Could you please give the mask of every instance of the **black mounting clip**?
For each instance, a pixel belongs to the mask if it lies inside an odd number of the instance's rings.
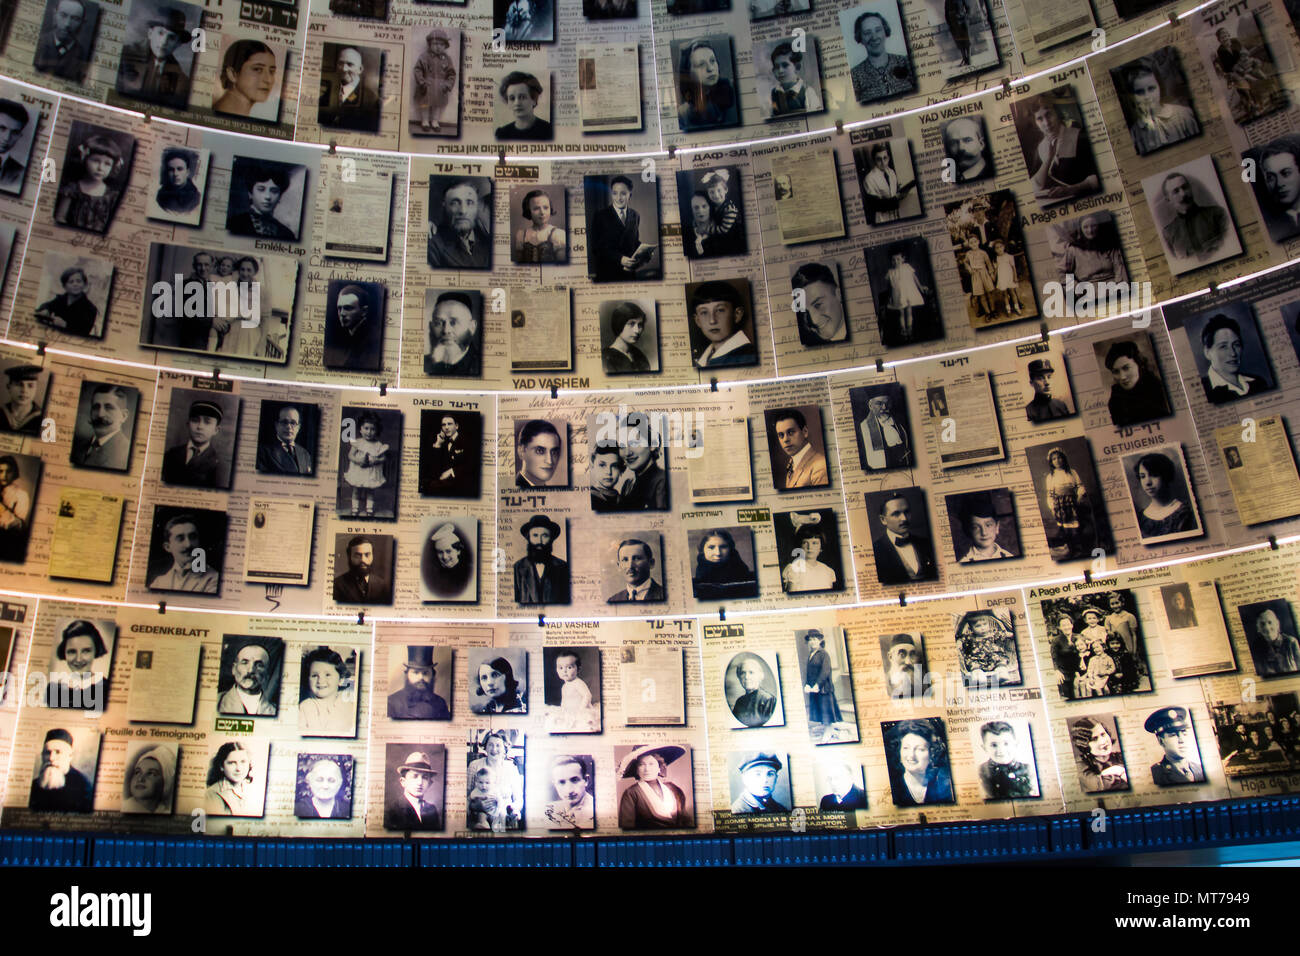
[[[719,607],[719,617],[720,621],[725,622],[726,618],[726,614],[725,607]]]
[[[545,628],[545,621],[544,614],[540,613],[538,615],[538,628]]]
[[[1050,338],[1050,333],[1048,324],[1045,321],[1040,324],[1040,331],[1041,341],[1045,343],[1049,342]]]
[[[1085,584],[1091,584],[1093,579],[1092,578],[1092,574],[1090,569],[1086,568],[1083,571],[1083,575]]]
[[[388,386],[386,382],[381,382],[379,386],[379,393],[380,397],[386,397],[387,395]]]
[[[884,367],[883,358],[877,357],[875,361],[876,369],[877,373],[883,373],[885,369]]]
[[[357,622],[356,622],[358,626],[363,626],[365,623],[365,613],[363,609],[362,611],[358,611]]]
[[[498,165],[502,166],[506,165],[506,151],[503,147],[498,150]]]
[[[552,400],[558,400],[558,387],[552,383],[550,391],[550,395]]]
[[[718,392],[718,380],[715,376],[710,381],[710,388],[711,392]]]
[[[166,608],[166,601],[158,601],[158,612],[160,615],[165,614]]]
[[[1268,537],[1268,542],[1271,549],[1275,551],[1279,550],[1279,547],[1276,536],[1277,535],[1271,534]]]
[[[328,145],[328,151],[330,155],[335,155],[337,150],[337,140],[331,139]]]
[[[837,135],[843,135],[844,131],[844,120],[841,118],[837,118],[835,122],[836,129]]]
[[[220,377],[221,370],[218,368],[213,368],[211,377],[214,383],[219,381]]]
[[[667,149],[667,157],[669,161],[673,161],[675,159],[677,148],[675,145],[669,145]]]
[[[906,596],[905,592],[899,592],[899,603],[900,607],[907,607]]]
[[[45,356],[46,352],[46,342],[42,341],[37,343],[36,351],[36,355],[41,357]]]

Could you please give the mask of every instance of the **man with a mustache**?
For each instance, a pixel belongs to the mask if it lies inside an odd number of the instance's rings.
[[[428,339],[431,352],[424,357],[425,374],[433,376],[454,376],[477,377],[481,374],[481,357],[477,341],[479,323],[471,296],[463,292],[449,291],[440,294],[437,298],[430,318]]]
[[[231,665],[232,686],[218,700],[218,713],[263,716],[276,716],[278,709],[277,702],[267,699],[270,663],[270,655],[263,643],[256,641],[245,641],[237,650]]]
[[[129,412],[128,392],[123,388],[109,383],[99,383],[94,386],[91,396],[88,422],[92,431],[91,436],[74,436],[71,460],[73,464],[82,467],[119,471],[126,471],[129,464],[130,444],[122,429]]]
[[[1202,206],[1196,202],[1191,179],[1182,173],[1171,173],[1161,182],[1161,193],[1174,216],[1162,229],[1166,248],[1180,258],[1206,259],[1220,249],[1228,233],[1229,219],[1226,210],[1217,205]]]
[[[339,84],[325,91],[319,102],[318,120],[321,126],[369,132],[378,131],[380,119],[380,107],[378,95],[364,81],[365,72],[362,54],[356,47],[344,46],[337,51],[335,62],[335,74]]]
[[[561,530],[558,524],[544,515],[534,515],[519,530],[525,540],[527,552],[513,567],[515,596],[516,603],[523,605],[544,604],[570,604],[570,571],[567,562],[552,555],[553,543],[559,537]]]
[[[41,767],[32,783],[28,807],[34,810],[90,813],[93,808],[93,785],[81,772],[71,766],[74,744],[72,733],[62,728],[53,728],[46,733],[41,752]]]
[[[987,153],[986,141],[982,120],[975,117],[961,117],[948,122],[941,131],[946,157],[954,161],[957,182],[963,183],[977,180],[993,174],[990,158]]]
[[[912,531],[913,521],[908,497],[895,493],[881,503],[878,517],[883,529],[882,534],[871,542],[879,581],[883,585],[905,584],[910,582],[936,580],[938,576],[931,539]]]
[[[205,561],[200,563],[204,570],[195,570],[197,552],[201,550],[201,538],[197,519],[192,515],[180,514],[167,521],[162,531],[162,549],[173,558],[172,566],[148,582],[150,590],[162,590],[218,595],[220,587],[220,572]]]
[[[479,219],[480,197],[476,183],[470,179],[462,179],[449,186],[443,194],[441,202],[442,211],[439,223],[430,222],[427,254],[429,266],[439,269],[489,269],[491,264],[491,235]]]
[[[407,659],[403,666],[404,686],[387,697],[387,711],[389,719],[400,720],[451,720],[451,714],[445,699],[433,692],[433,683],[436,676],[436,663],[433,658],[434,647],[428,646],[407,646]]]
[[[384,576],[372,571],[375,554],[373,542],[365,536],[357,536],[349,539],[346,550],[349,569],[335,578],[333,588],[334,600],[339,603],[360,604],[380,604],[391,603],[391,584]]]

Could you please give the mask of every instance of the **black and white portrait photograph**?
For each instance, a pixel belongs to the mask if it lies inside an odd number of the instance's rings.
[[[649,830],[690,829],[695,828],[693,777],[693,753],[689,746],[653,743],[641,746],[615,746],[614,755],[617,762],[618,826],[623,831]]]
[[[536,514],[518,528],[523,542],[516,554],[521,554],[513,566],[515,603],[523,605],[568,604],[571,599],[571,578],[568,557],[567,519],[562,519],[564,526],[543,514]]]
[[[748,0],[748,12],[751,20],[760,20],[774,17],[806,13],[810,11],[812,7],[811,0]]]
[[[471,830],[500,832],[525,829],[525,786],[526,740],[522,730],[495,728],[491,730],[471,730],[467,755],[467,827]]]
[[[35,760],[27,808],[37,811],[92,813],[101,736],[99,731],[90,728],[53,725],[44,732]]]
[[[736,126],[741,120],[732,49],[733,40],[729,34],[710,34],[693,38],[673,40],[671,46],[671,60],[676,70],[677,92],[677,116],[680,129],[684,132]]]
[[[582,5],[583,16],[588,19],[628,19],[637,17],[637,0],[583,0]]]
[[[116,89],[119,94],[143,102],[183,111],[188,105],[197,56],[192,43],[194,31],[202,26],[203,8],[199,5],[171,0],[132,0],[126,21],[125,35],[118,62]]]
[[[1038,316],[1027,252],[1027,244],[1013,193],[1007,189],[975,195],[960,202],[945,205],[946,223],[963,290],[967,297],[967,316],[972,328],[979,329]]]
[[[855,99],[860,105],[890,99],[915,90],[916,82],[910,58],[910,52],[897,0],[872,0],[839,12],[839,22],[846,52]]]
[[[749,279],[745,278],[731,278],[686,283],[686,296],[693,365],[701,369],[755,365],[759,364]]]
[[[1137,604],[1134,593],[1126,590],[1041,600],[1040,608],[1050,641],[1050,654],[1054,672],[1048,680],[1055,679],[1061,700],[1071,700],[1148,692],[1152,687],[1142,630],[1136,614]]]
[[[74,119],[70,125],[53,215],[54,223],[89,232],[103,234],[107,232],[129,181],[136,140],[131,134]]]
[[[407,132],[413,137],[458,137],[460,132],[460,103],[461,31],[438,24],[427,31],[419,29],[412,31],[407,46],[407,62],[412,64]]]
[[[301,652],[297,727],[300,735],[306,737],[356,738],[357,734],[357,711],[360,680],[360,652],[356,648],[342,645],[337,647],[302,645]]]
[[[622,512],[665,511],[669,505],[666,448],[663,434],[656,430],[649,415],[643,412],[632,411],[625,414],[595,413],[588,420],[588,474],[584,484],[589,486],[592,511],[597,513]]]
[[[1300,673],[1300,643],[1297,639],[1298,629],[1292,605],[1285,597],[1237,606],[1237,612],[1248,643],[1255,672],[1263,678]]]
[[[514,63],[514,68],[499,77],[495,102],[495,139],[503,141],[548,141],[554,138],[554,128],[551,120],[553,91],[552,74],[545,69],[546,61],[544,57],[530,58]],[[535,0],[513,0],[517,3],[529,3]]]
[[[955,803],[945,724],[942,718],[930,717],[895,721],[882,721],[881,726],[893,802],[897,807]]]
[[[938,580],[938,569],[924,489],[913,486],[866,493],[865,498],[874,562],[879,583],[883,585],[904,585],[913,582]]]
[[[1076,287],[1085,288],[1080,283],[1129,282],[1129,274],[1114,214],[1104,210],[1092,212],[1077,218],[1054,221],[1046,226],[1049,247],[1059,280],[1064,286],[1073,281]]]
[[[1150,214],[1160,234],[1166,261],[1172,274],[1176,276],[1241,254],[1242,247],[1212,158],[1209,154],[1143,179],[1142,188]]]
[[[493,27],[503,29],[506,43],[546,43],[555,40],[555,0],[493,0]]]
[[[1254,163],[1253,192],[1272,242],[1282,243],[1300,235],[1300,135],[1286,134],[1260,147],[1253,147],[1242,154],[1243,161]]]
[[[822,757],[816,762],[814,770],[815,791],[819,796],[818,809],[824,813],[829,811],[848,812],[868,809],[868,799],[864,784],[863,770],[861,764],[849,763],[843,758],[832,753]]]
[[[383,336],[388,288],[380,283],[331,278],[328,286],[325,310],[323,364],[325,368],[365,372],[380,371],[383,361]]]
[[[333,600],[339,604],[362,605],[389,605],[393,604],[395,539],[392,535],[371,533],[363,534],[335,534],[333,550],[333,562],[334,574],[332,588]]]
[[[1112,553],[1114,547],[1109,520],[1093,461],[1091,449],[1086,438],[1074,437],[1025,448],[1043,530],[1052,560],[1059,562],[1093,558],[1098,550],[1104,554]]]
[[[21,358],[0,361],[0,373],[4,378],[6,402],[0,403],[0,430],[36,437],[41,434],[43,414],[50,387],[50,372]]]
[[[1139,537],[1143,544],[1150,545],[1201,536],[1204,531],[1190,481],[1181,445],[1167,444],[1146,452],[1137,452],[1123,456],[1122,462],[1130,499],[1137,522]]]
[[[564,488],[569,487],[568,421],[561,419],[515,419],[513,423],[515,456],[517,465],[515,485],[519,488],[547,487]]]
[[[468,700],[471,712],[477,714],[526,714],[528,710],[528,653],[519,647],[472,647],[465,650]]]
[[[493,209],[492,179],[486,177],[431,174],[429,183],[427,260],[431,268],[448,270],[491,269]]]
[[[773,484],[777,491],[790,491],[826,487],[830,485],[821,411],[816,404],[763,409],[764,419]]]
[[[891,698],[902,699],[921,698],[930,689],[932,678],[928,671],[923,634],[917,633],[895,633],[882,635],[878,638],[886,688]]]
[[[44,699],[46,707],[76,709],[101,713],[107,703],[108,682],[117,628],[112,620],[63,619],[56,622],[54,631],[59,637],[50,656]]]
[[[659,339],[660,333],[656,302],[652,299],[609,299],[601,302],[599,308],[602,367],[606,375],[615,375],[641,373],[652,374],[660,371]]]
[[[33,62],[34,69],[58,78],[79,83],[83,80],[93,52],[100,9],[99,4],[90,0],[46,0]]]
[[[869,473],[913,466],[915,462],[903,385],[894,382],[849,388],[849,396],[859,454],[859,464],[863,471]]]
[[[567,188],[555,185],[523,185],[510,187],[511,231],[511,257],[513,262],[523,264],[567,263],[569,259],[567,232]]]
[[[1296,731],[1300,724],[1300,710],[1296,693],[1258,695],[1255,700],[1211,706],[1211,712],[1224,771],[1228,777],[1238,777],[1296,769],[1300,764],[1300,750],[1297,745]]]
[[[240,399],[237,394],[206,389],[175,388],[171,391],[161,472],[162,480],[168,484],[224,490],[229,490],[233,476],[235,448],[239,423]]]
[[[1074,717],[1066,721],[1080,787],[1086,793],[1102,793],[1110,791],[1128,791],[1130,785],[1115,714]]]
[[[280,119],[282,87],[290,58],[288,45],[281,43],[269,43],[247,36],[224,34],[220,37],[220,59],[219,87],[213,91],[212,111],[217,114],[240,117],[274,124]]]
[[[208,762],[203,808],[208,816],[263,817],[269,766],[270,741],[245,738],[241,740],[229,740],[212,744]]]
[[[1154,746],[1147,749],[1159,758],[1150,768],[1152,779],[1156,786],[1165,787],[1204,783],[1206,779],[1197,743],[1193,721],[1187,708],[1180,706],[1158,708],[1145,719],[1144,728],[1154,739]]]
[[[391,720],[451,720],[453,698],[453,648],[428,645],[394,645],[389,648],[388,682],[386,705],[387,716]]]
[[[364,19],[387,21],[389,12],[388,0],[329,0],[328,7],[331,14],[338,17],[353,17]]]
[[[235,155],[233,159],[225,228],[233,235],[269,240],[298,241],[308,183],[307,166]]]
[[[972,690],[990,690],[1008,686],[1020,686],[1022,678],[1012,614],[1003,607],[965,612],[956,622],[954,637],[958,667],[966,687]]]
[[[593,830],[595,826],[595,762],[591,755],[583,754],[560,754],[552,757],[549,762],[548,791],[544,815],[550,830],[564,831]]]
[[[1107,407],[1112,425],[1119,429],[1169,417],[1173,413],[1150,334],[1145,332],[1133,332],[1093,342],[1093,348],[1101,381],[1110,385]]]
[[[1011,103],[1012,116],[1017,137],[1038,205],[1041,209],[1101,192],[1103,184],[1083,121],[1082,110],[1073,88],[1067,85]]]
[[[444,827],[447,749],[445,744],[412,741],[385,744],[383,827],[390,831],[442,831]]]
[[[970,725],[970,738],[984,799],[988,802],[1012,799],[1040,797],[1040,792],[1029,721],[1021,718],[978,721]]]
[[[42,458],[14,453],[0,455],[0,561],[18,563],[25,562],[34,517],[33,508],[43,466]]]
[[[1036,424],[1072,417],[1077,411],[1063,354],[1039,342],[1017,347],[1017,368],[1025,387],[1021,394],[1026,400],[1024,407],[1027,420]]]
[[[419,492],[423,496],[478,499],[480,493],[482,461],[482,413],[475,411],[453,411],[446,409],[421,409],[420,416],[419,460]]]
[[[545,729],[551,734],[578,733],[600,733],[602,729],[601,708],[601,665],[600,648],[592,646],[547,646],[542,652],[544,705],[543,718]]]
[[[216,596],[220,594],[227,529],[227,515],[225,511],[180,506],[156,505],[153,512],[150,546],[146,575],[147,587],[152,591],[192,593]]]
[[[1184,582],[1162,585],[1159,592],[1168,624],[1170,630],[1182,630],[1199,626],[1198,617],[1190,585]]]
[[[137,388],[99,381],[82,381],[77,407],[70,460],[75,467],[122,472],[129,471],[136,419],[141,397]]]
[[[103,338],[114,276],[114,267],[111,261],[86,255],[50,250],[44,256],[35,312],[35,319],[43,325],[67,334],[92,338]]]
[[[298,753],[297,759],[294,800],[294,815],[299,819],[352,819],[352,802],[355,768],[355,758],[346,754]]]
[[[395,409],[376,409],[345,405],[341,409],[341,424],[338,451],[339,467],[336,496],[336,511],[341,516],[371,519],[392,519],[396,517],[402,432],[402,413]]]
[[[726,166],[679,171],[677,175],[678,201],[684,252],[691,260],[744,254],[747,250],[746,227],[743,205],[740,167]]]
[[[810,739],[813,745],[858,742],[859,736],[852,686],[846,635],[843,628],[813,629],[795,631],[793,637],[794,652],[798,663]]]
[[[601,592],[608,595],[605,602],[610,605],[633,604],[655,604],[667,601],[667,585],[662,536],[657,532],[633,528],[625,528],[611,533],[597,544],[601,568]]]
[[[723,692],[732,721],[731,726],[737,728],[780,727],[785,725],[777,655],[769,652],[742,651],[731,658],[725,666],[721,676]]]
[[[128,745],[123,783],[121,813],[128,814],[172,815],[174,807],[175,788],[177,780],[178,748],[177,743],[148,740],[136,740]]]
[[[837,515],[832,508],[812,508],[803,510],[773,513],[773,522],[783,590],[787,594],[841,591],[846,586],[841,559],[841,545]]]
[[[482,372],[483,338],[483,297],[481,292],[474,290],[448,289],[425,289],[424,307],[425,325],[424,348],[424,371],[426,375],[440,377],[479,377]]]
[[[321,408],[316,403],[265,399],[260,402],[257,441],[256,470],[262,474],[307,477],[314,477],[320,456],[318,443],[320,434]]]
[[[317,117],[319,125],[326,128],[375,133],[379,131],[381,107],[381,82],[384,65],[384,52],[381,48],[329,42],[321,44],[321,70]]]
[[[840,264],[834,260],[790,263],[791,306],[795,316],[800,343],[808,348],[849,341],[850,333],[844,305]]]
[[[1201,134],[1201,125],[1194,110],[1190,84],[1183,69],[1177,48],[1165,46],[1109,71],[1136,152],[1140,157]]]
[[[476,518],[464,515],[446,516],[437,515],[423,518],[423,541],[420,564],[421,600],[427,603],[478,603],[479,524]]]
[[[758,596],[757,557],[754,545],[752,528],[744,526],[730,526],[687,530],[687,543],[692,562],[692,591],[696,601],[721,601],[754,598]]]
[[[217,690],[217,712],[221,714],[274,717],[278,715],[285,651],[285,643],[281,638],[239,635],[223,635]]]
[[[940,129],[945,158],[945,168],[950,179],[960,185],[990,178],[995,175],[992,147],[983,115],[976,113],[955,118],[942,123]]]
[[[764,751],[741,751],[727,754],[728,780],[732,814],[789,814],[793,805],[791,774],[787,755]]]
[[[1226,105],[1232,121],[1240,126],[1286,107],[1288,102],[1287,92],[1281,80],[1280,72],[1262,32],[1256,15],[1248,10],[1234,15],[1235,10],[1224,10],[1224,18],[1204,21],[1196,37],[1197,45],[1209,71],[1217,95]]]
[[[594,282],[655,280],[662,277],[659,228],[660,216],[657,182],[647,183],[642,181],[638,172],[584,176],[584,203],[588,256],[588,277]]]
[[[1184,318],[1182,323],[1206,400],[1216,406],[1273,390],[1275,383],[1267,352],[1252,305],[1245,301],[1224,302],[1207,311]]]
[[[937,291],[927,240],[919,235],[865,248],[865,257],[881,342],[887,348],[942,339],[944,332]]]
[[[927,0],[925,7],[930,22],[937,29],[934,37],[941,59],[943,72],[949,81],[996,66],[1001,60],[993,30],[993,23],[985,0]]]
[[[166,146],[161,151],[157,173],[157,188],[152,188],[147,192],[146,211],[147,218],[188,226],[198,226],[202,220],[210,157],[210,150],[184,146]]]
[[[958,563],[963,564],[1011,559],[1021,557],[1022,553],[1013,495],[1009,488],[1001,487],[985,490],[953,493],[945,496],[945,501],[952,554]]]
[[[21,194],[26,178],[32,146],[40,123],[40,112],[34,107],[30,108],[19,102],[22,96],[19,88],[8,83],[0,83],[0,192],[16,196]],[[66,0],[71,4],[75,4],[77,0]]]
[[[781,36],[755,42],[753,50],[759,109],[766,120],[776,120],[820,113],[825,109],[821,88],[821,72],[816,37]],[[795,5],[789,0],[751,0],[771,8]],[[803,3],[806,10],[810,5],[810,0],[793,0]]]
[[[893,138],[862,145],[853,150],[854,163],[865,215],[869,224],[877,226],[918,217],[923,214],[918,187],[918,179],[913,165],[910,142],[904,138]]]

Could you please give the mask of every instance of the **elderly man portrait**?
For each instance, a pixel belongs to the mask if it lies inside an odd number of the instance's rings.
[[[1256,671],[1260,676],[1269,677],[1300,672],[1300,643],[1295,635],[1284,633],[1278,613],[1267,607],[1255,617],[1252,631],[1249,635],[1249,643]]]
[[[126,472],[129,466],[131,440],[123,431],[133,406],[128,389],[108,383],[87,383],[90,393],[87,414],[84,424],[89,426],[89,434],[84,434],[80,428],[74,436],[70,462],[80,467]]]
[[[1231,227],[1231,221],[1226,209],[1216,204],[1202,205],[1197,202],[1192,179],[1183,173],[1172,173],[1165,177],[1160,186],[1161,194],[1173,215],[1162,228],[1164,243],[1169,252],[1182,259],[1207,260],[1221,249]]]
[[[117,91],[128,97],[182,110],[187,106],[190,90],[190,77],[173,54],[182,42],[189,44],[191,36],[184,11],[163,5],[147,18],[145,37],[122,47],[117,78]]]
[[[197,519],[193,515],[181,514],[170,518],[161,530],[161,548],[173,561],[169,568],[149,581],[149,589],[209,594],[219,594],[220,570],[213,567],[203,546]]]
[[[992,161],[987,146],[984,124],[981,118],[967,116],[952,120],[943,127],[942,136],[945,156],[954,162],[956,182],[963,183],[978,180],[993,175]]]
[[[826,781],[829,791],[820,798],[819,809],[823,811],[835,811],[864,810],[868,808],[867,796],[854,777],[858,776],[849,764],[832,759],[826,767]]]
[[[50,0],[46,10],[53,9],[49,29],[41,33],[37,43],[33,65],[37,71],[50,74],[66,80],[79,81],[83,78],[90,59],[90,52],[82,43],[79,37],[88,16],[93,23],[97,18],[97,9],[80,0]]]
[[[32,782],[28,805],[31,810],[90,813],[93,808],[93,782],[73,766],[74,740],[71,732],[62,728],[53,728],[45,734],[41,751],[41,766]]]
[[[384,812],[384,829],[397,831],[420,830],[441,830],[443,825],[441,816],[436,805],[425,800],[425,794],[429,792],[439,771],[435,769],[428,752],[411,752],[396,770],[398,788],[389,787]]]
[[[938,577],[932,542],[929,538],[912,531],[914,520],[908,498],[899,493],[885,498],[880,505],[878,519],[883,529],[881,534],[872,541],[873,552],[879,582],[886,585],[905,584],[909,582],[934,580]]]
[[[625,581],[625,588],[607,598],[608,604],[662,602],[667,600],[665,588],[652,577],[655,561],[653,550],[647,542],[634,538],[620,541],[617,551],[618,568]]]
[[[31,364],[19,364],[5,370],[7,401],[0,405],[0,427],[6,430],[34,436],[40,436],[42,422],[42,410],[36,398],[41,389],[42,368]]]
[[[406,647],[407,660],[403,663],[403,685],[387,697],[387,714],[391,720],[451,720],[451,712],[444,698],[434,692],[433,688],[437,670],[433,647],[420,645]]]
[[[357,371],[377,371],[381,369],[383,328],[382,313],[378,308],[371,288],[361,284],[349,283],[340,287],[335,298],[332,314],[327,314],[323,360],[324,367]]]
[[[825,455],[813,448],[805,414],[798,408],[786,408],[770,413],[767,419],[771,422],[772,438],[779,447],[781,454],[776,456],[781,464],[774,476],[777,487],[784,490],[823,487],[830,483]]]
[[[524,605],[549,604],[569,604],[571,599],[570,565],[552,554],[554,543],[561,533],[560,525],[544,515],[535,515],[520,527],[520,533],[526,543],[526,554],[513,565],[515,602]]]
[[[752,655],[743,655],[736,666],[735,675],[743,693],[736,698],[730,709],[735,719],[748,727],[762,726],[772,719],[777,703],[777,698],[762,687],[766,669],[760,659]]]
[[[430,221],[427,251],[428,265],[438,269],[489,269],[491,265],[491,227],[485,227],[479,213],[482,202],[476,180],[466,178],[452,181],[443,192],[440,203],[433,201],[433,194],[437,187],[431,183]],[[434,208],[441,209],[436,222],[432,221]]]
[[[364,536],[354,536],[347,542],[346,553],[348,564],[347,570],[335,577],[333,584],[333,597],[336,602],[354,604],[385,604],[391,602],[391,582],[382,574],[374,570],[376,551],[373,540]]]
[[[21,191],[25,176],[30,143],[20,156],[16,149],[30,120],[30,115],[27,109],[19,103],[6,99],[0,99],[0,192],[18,195]]]
[[[921,696],[925,683],[925,660],[922,647],[911,634],[900,633],[891,636],[886,652],[886,678],[890,696],[896,698],[907,698]]]
[[[481,353],[479,343],[479,322],[473,298],[465,292],[447,291],[437,297],[429,320],[427,346],[428,350],[424,358],[425,375],[477,377],[481,374]]]
[[[219,432],[224,414],[218,404],[204,400],[191,402],[187,422],[187,441],[166,450],[163,458],[162,475],[164,481],[171,484],[210,488],[229,487],[228,463],[222,459],[213,443]]]
[[[274,437],[259,444],[256,462],[257,470],[262,473],[309,476],[314,475],[314,465],[311,453],[297,441],[302,425],[302,414],[297,406],[285,405],[279,409],[274,422]]]
[[[324,89],[319,101],[318,119],[321,126],[367,132],[378,132],[380,121],[380,104],[378,94],[365,81],[365,70],[362,53],[356,47],[344,46],[337,49],[334,64],[335,83]],[[326,48],[334,48],[335,44],[327,44]]]
[[[245,641],[237,645],[230,664],[230,676],[233,684],[218,699],[218,713],[261,716],[275,716],[278,712],[278,683],[271,669],[271,655],[264,643],[257,641]]]
[[[906,466],[912,463],[910,440],[904,423],[896,417],[890,397],[884,394],[876,394],[867,399],[868,412],[859,426],[859,435],[866,468],[872,470],[884,470]]]

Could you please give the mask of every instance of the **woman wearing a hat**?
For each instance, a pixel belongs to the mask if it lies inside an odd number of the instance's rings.
[[[622,794],[619,807],[619,828],[627,830],[692,828],[695,820],[688,807],[686,797],[681,788],[665,779],[668,765],[686,755],[686,748],[673,745],[640,747],[624,759],[619,778],[636,780]]]
[[[176,750],[166,745],[160,745],[141,752],[135,759],[125,775],[126,793],[123,800],[121,812],[125,814],[171,814],[176,764]]]

